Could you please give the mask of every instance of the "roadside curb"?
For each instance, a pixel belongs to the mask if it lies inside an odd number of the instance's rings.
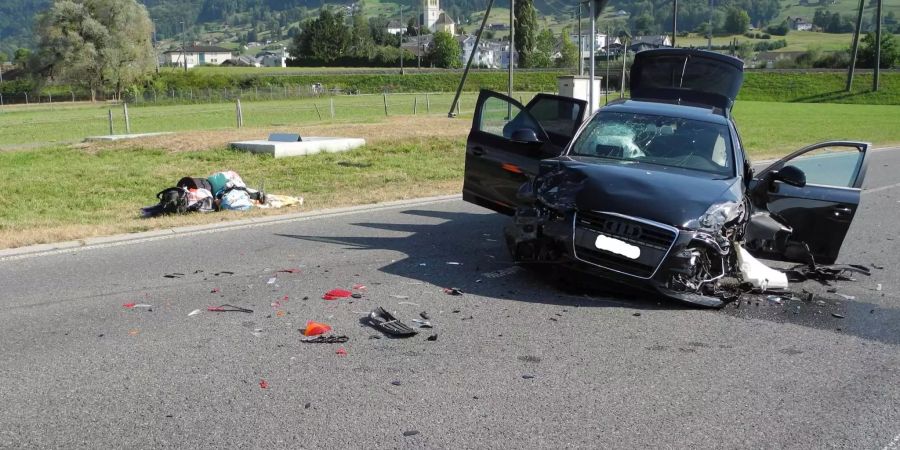
[[[196,234],[203,234],[269,225],[278,223],[309,220],[317,218],[332,217],[368,211],[378,211],[396,208],[445,202],[462,199],[460,194],[418,198],[371,204],[278,215],[266,216],[200,225],[196,225],[134,233],[89,238],[0,250],[0,261],[40,256],[52,254],[132,244]]]

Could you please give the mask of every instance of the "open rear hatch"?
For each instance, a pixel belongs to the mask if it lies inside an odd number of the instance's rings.
[[[636,54],[631,70],[630,90],[632,98],[670,102],[696,104],[730,110],[739,92],[743,79],[743,62],[739,59],[729,56],[707,51],[691,49],[668,48],[642,51]]]

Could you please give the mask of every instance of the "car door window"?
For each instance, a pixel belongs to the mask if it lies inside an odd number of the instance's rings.
[[[806,176],[807,184],[826,186],[849,188],[856,186],[856,182],[862,164],[864,153],[855,147],[839,146],[827,146],[812,150],[786,162],[786,165],[792,165],[802,170]]]
[[[539,122],[552,140],[557,141],[565,145],[574,135],[580,123],[581,118],[583,114],[583,105],[569,100],[552,97],[541,97],[528,105],[528,110],[533,117]]]
[[[533,130],[537,133],[540,127],[537,123],[529,114],[518,105],[497,97],[490,97],[483,102],[480,113],[480,121],[478,125],[478,130],[487,133],[508,139],[511,139],[513,131],[526,128]]]

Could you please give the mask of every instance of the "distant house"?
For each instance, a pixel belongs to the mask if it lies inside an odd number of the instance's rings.
[[[456,33],[455,22],[449,15],[442,11],[439,16],[437,21],[433,25],[433,31],[438,32],[442,31],[454,36]]]
[[[633,52],[637,52],[648,49],[653,49],[665,47],[671,47],[672,45],[669,35],[652,35],[650,36],[638,36],[633,39],[629,46],[629,50]]]
[[[800,17],[794,18],[788,18],[789,25],[792,30],[801,31],[811,31],[814,25],[808,22],[804,19]]]
[[[259,61],[255,58],[250,56],[238,56],[225,61],[220,65],[224,66],[247,67],[260,67],[261,65]]]
[[[473,35],[461,35],[456,38],[459,43],[461,48],[461,54],[460,58],[463,65],[465,65],[474,51],[475,54],[472,61],[472,65],[476,67],[495,68],[500,68],[500,63],[494,50],[488,41],[483,40],[479,43],[477,51],[475,48],[475,43],[476,37]]]
[[[420,35],[409,39],[401,44],[402,49],[411,53],[415,56],[418,57],[426,58],[430,50],[434,35],[428,34],[426,35]]]
[[[595,33],[595,50],[598,52],[605,52],[607,47],[610,45],[619,43],[619,39],[614,37],[599,33]],[[582,47],[581,52],[582,59],[590,58],[591,42],[591,38],[590,33],[586,33],[581,36]],[[579,40],[578,34],[570,34],[570,38],[577,47]]]
[[[183,52],[181,48],[179,48],[163,52],[161,64],[166,65],[171,65],[190,68],[200,65],[206,64],[219,65],[232,58],[232,51],[223,47],[211,46],[192,45],[185,47]]]
[[[287,67],[287,60],[292,57],[283,47],[281,50],[275,51],[264,51],[257,54],[256,58],[259,62],[261,66],[268,67]]]
[[[387,25],[386,28],[387,33],[394,35],[403,33],[406,31],[406,27],[398,20],[390,20]]]

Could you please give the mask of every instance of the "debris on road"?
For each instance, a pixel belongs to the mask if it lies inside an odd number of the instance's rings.
[[[196,315],[201,314],[201,310],[200,309],[196,309],[192,311],[188,314],[188,316],[192,316]]]
[[[167,278],[181,278],[185,276],[185,274],[181,273],[173,273],[169,274],[166,274],[162,277]]]
[[[336,343],[344,343],[349,341],[349,337],[344,335],[338,336],[332,335],[328,336],[320,335],[314,338],[301,339],[301,342],[308,343],[325,343],[329,344]]]
[[[405,431],[403,432],[403,436],[407,437],[416,435],[420,434],[419,431],[415,430],[408,430],[410,431]]]
[[[446,294],[456,296],[462,295],[464,293],[458,288],[453,287],[449,288],[444,288],[443,291]]]
[[[219,306],[211,306],[207,307],[207,311],[214,312],[234,312],[249,313],[253,313],[253,310],[232,305],[228,304],[224,304]]]
[[[426,338],[426,341],[437,341],[438,337],[438,335],[437,334],[433,334]]]
[[[531,379],[535,378],[535,376],[527,374],[521,376],[523,377],[521,378],[526,379]]]
[[[378,307],[370,313],[366,319],[366,323],[387,335],[397,337],[410,337],[416,335],[417,332],[397,319],[382,307]]]
[[[398,305],[403,305],[416,306],[420,306],[419,304],[411,302],[398,302]]]
[[[824,285],[830,285],[829,281],[856,281],[850,274],[853,273],[870,276],[871,272],[866,266],[853,264],[847,265],[820,265],[812,263],[795,266],[784,271],[792,282],[800,282],[808,280],[812,280],[817,281]]]
[[[267,282],[268,285],[271,285],[276,283],[277,279],[277,277],[271,277]]]
[[[351,292],[343,289],[333,289],[323,294],[322,298],[325,300],[336,300],[340,298],[346,298],[351,296],[352,294]]]
[[[355,299],[360,299],[362,298],[362,294],[357,293],[353,293],[352,295],[351,293],[351,297]]]
[[[220,289],[218,288],[214,288],[209,292],[212,293],[219,293],[220,291]]]
[[[408,299],[409,297],[410,296],[402,295],[390,295],[390,297],[398,299]]]
[[[420,328],[433,328],[432,323],[431,325],[430,321],[418,319],[412,319],[412,321],[418,324]]]
[[[352,288],[352,289],[357,290],[365,290],[368,288],[364,285],[360,284],[355,284]]]
[[[831,314],[833,317],[842,319],[846,317],[838,313],[831,313]]]
[[[342,356],[346,356],[348,353],[346,349],[342,347],[340,347],[336,352],[337,355]]]
[[[305,330],[302,331],[305,336],[314,336],[323,334],[328,332],[332,329],[329,325],[322,323],[312,321],[308,321]]]
[[[391,384],[395,386],[400,386],[402,384],[401,381],[395,380],[396,381],[392,381]]]
[[[269,385],[267,381],[265,379],[261,379],[259,382],[259,385],[261,389],[268,389]]]
[[[276,273],[290,273],[292,274],[299,273],[302,271],[298,268],[290,268],[288,269],[281,269],[276,271]]]
[[[421,318],[426,320],[430,320],[430,318],[427,312],[423,311],[419,313],[419,314]]]

